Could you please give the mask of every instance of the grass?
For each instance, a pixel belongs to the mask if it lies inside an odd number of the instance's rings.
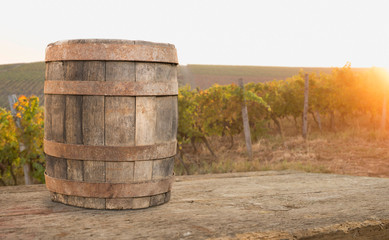
[[[184,157],[184,162],[189,168],[189,174],[225,173],[232,172],[260,171],[279,170],[294,170],[306,172],[321,173],[331,173],[355,175],[362,176],[389,177],[389,153],[387,150],[389,147],[389,132],[365,128],[348,127],[335,131],[329,131],[321,132],[315,129],[312,130],[307,141],[295,134],[293,128],[288,132],[284,138],[278,135],[270,134],[252,145],[254,160],[249,160],[246,153],[246,147],[244,143],[243,136],[235,136],[236,145],[232,149],[228,149],[229,143],[227,139],[220,137],[208,138],[216,154],[216,158],[211,156],[205,146],[197,144],[198,152],[194,153],[190,145],[183,145]],[[175,165],[175,171],[177,175],[183,175],[187,173],[181,163],[178,160]]]
[[[308,150],[304,140],[300,137],[292,137],[285,141],[281,141],[281,137],[277,136],[262,140],[252,145],[254,160],[249,160],[246,153],[246,147],[243,141],[243,137],[239,136],[238,144],[231,149],[223,145],[226,141],[222,138],[213,137],[211,141],[216,151],[217,158],[211,156],[208,151],[204,146],[200,145],[198,153],[194,153],[186,146],[185,162],[189,169],[190,174],[226,173],[231,172],[265,171],[274,170],[295,170],[307,172],[326,173],[331,172],[326,166],[321,164],[316,161],[316,155]],[[177,175],[182,175],[187,173],[180,162],[176,162],[175,171]]]

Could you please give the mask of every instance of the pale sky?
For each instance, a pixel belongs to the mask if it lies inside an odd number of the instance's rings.
[[[68,39],[95,38],[142,40],[171,43],[176,46],[180,64],[206,64],[239,65],[319,67],[341,67],[348,61],[355,67],[389,67],[389,1],[383,0],[322,0],[259,0],[255,1],[241,0],[234,1],[220,0],[167,0],[153,1],[141,0],[133,1],[109,0],[105,1],[69,0],[64,1],[48,0],[0,0],[0,64],[40,61],[44,60],[45,47],[52,42]]]

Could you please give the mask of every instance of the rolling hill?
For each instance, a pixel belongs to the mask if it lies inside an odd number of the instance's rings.
[[[188,84],[193,88],[198,88],[203,89],[208,88],[214,84],[224,85],[234,83],[241,77],[245,83],[250,82],[263,82],[275,80],[282,80],[297,74],[302,67],[277,67],[255,66],[240,66],[218,65],[198,65],[191,64],[187,65],[179,66],[178,75],[179,86]],[[0,107],[4,107],[9,108],[8,100],[7,96],[12,94],[29,96],[36,95],[41,99],[41,104],[43,104],[43,90],[45,70],[45,62],[35,62],[33,63],[27,63],[0,65]],[[302,68],[308,72],[321,72],[328,73],[333,70],[330,68]]]
[[[41,99],[43,104],[43,88],[45,72],[45,66],[44,62],[35,62],[37,63],[16,64],[0,65],[0,107],[5,107],[9,109],[9,105],[7,96],[12,94],[29,96],[32,95],[37,95]]]

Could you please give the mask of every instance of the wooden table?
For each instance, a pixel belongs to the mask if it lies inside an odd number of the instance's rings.
[[[68,206],[52,202],[44,185],[0,187],[0,239],[84,239],[88,238],[99,239],[204,239],[208,238],[231,239],[293,239],[293,235],[296,239],[389,239],[389,179],[326,174],[315,174],[287,171],[271,171],[267,172],[238,173],[177,177],[173,189],[171,201],[164,205],[147,209],[137,210],[91,210]]]

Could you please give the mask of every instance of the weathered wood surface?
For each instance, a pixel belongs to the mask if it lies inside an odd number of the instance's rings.
[[[48,45],[46,49],[46,54],[45,61],[78,60],[84,61],[87,60],[134,61],[161,62],[178,64],[177,53],[175,47],[171,44],[142,41],[99,39],[77,39],[73,40],[59,41]]]
[[[49,194],[44,185],[7,187],[0,187],[0,239],[83,239],[87,238],[100,239],[204,239],[211,238],[228,239],[389,239],[389,179],[325,174],[312,174],[284,171],[282,172],[259,172],[178,177],[173,189],[170,202],[161,206],[140,210],[111,211],[107,210],[91,210],[63,205],[51,201]],[[136,202],[132,199],[115,199],[114,206],[121,204],[128,205],[128,201],[141,206],[145,201]],[[171,194],[163,196],[152,196],[149,203],[155,204],[164,201]],[[73,201],[76,205],[78,200],[69,197],[68,201]],[[107,199],[107,208],[111,204]]]
[[[175,49],[173,45],[140,41],[108,40],[71,40],[49,44],[46,53],[46,74],[45,97],[46,103],[45,134],[45,152],[47,156],[47,176],[79,182],[116,184],[165,179],[173,174],[173,157],[176,152],[177,110],[177,70]],[[100,199],[93,195],[88,198],[84,195],[74,196],[67,196],[53,185],[51,187],[53,200],[81,207],[103,209],[122,208],[132,209],[158,205],[169,199],[167,190],[162,194],[155,196],[140,197],[132,199]],[[117,83],[126,83],[127,85],[117,85]],[[114,90],[106,93],[107,88]],[[117,154],[109,154],[111,150]],[[153,53],[149,57],[146,53]]]
[[[245,90],[242,77],[239,80],[239,85],[241,89],[243,96],[243,102],[241,103],[242,107],[241,112],[242,110],[242,116],[244,131],[245,140],[246,144],[247,152],[250,160],[252,160],[253,156],[252,149],[251,135],[250,130],[249,119],[247,107],[245,98],[244,93]]]

